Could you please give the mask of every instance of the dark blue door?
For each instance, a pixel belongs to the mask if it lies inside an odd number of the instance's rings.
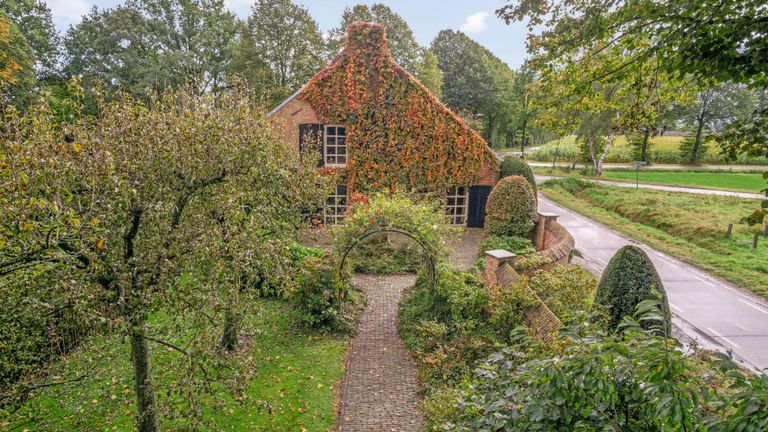
[[[488,196],[492,188],[489,186],[472,186],[469,190],[468,208],[467,223],[467,227],[480,228],[484,227],[485,209]]]

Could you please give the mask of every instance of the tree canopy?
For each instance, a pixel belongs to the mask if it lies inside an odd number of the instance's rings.
[[[163,1],[159,0],[130,0],[123,5],[112,9],[99,10],[95,8],[77,25],[67,32],[64,42],[67,54],[65,70],[68,75],[80,75],[89,81],[127,90],[132,94],[146,98],[155,91],[189,86],[201,92],[216,91],[224,85],[225,77],[240,24],[234,15],[226,10],[222,0]]]

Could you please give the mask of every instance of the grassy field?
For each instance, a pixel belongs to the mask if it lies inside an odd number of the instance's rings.
[[[662,171],[640,171],[638,180],[643,183],[725,190],[757,193],[766,186],[762,177],[762,173],[757,172],[751,173],[728,172]],[[542,174],[594,179],[595,177],[584,175],[577,171],[539,167],[532,167],[535,173]],[[637,179],[635,171],[618,170],[616,171],[605,171],[600,179],[633,182]]]
[[[335,399],[340,381],[344,375],[347,337],[305,334],[298,331],[294,313],[289,303],[262,299],[256,311],[252,310],[247,319],[252,320],[259,332],[253,335],[245,353],[256,367],[257,375],[248,383],[244,400],[225,399],[226,405],[220,409],[208,408],[203,412],[210,425],[204,430],[249,431],[329,431],[335,423]],[[135,406],[127,343],[118,337],[96,337],[52,367],[48,376],[58,379],[74,376],[86,371],[87,378],[78,383],[46,388],[33,396],[18,412],[10,425],[0,420],[0,430],[98,431],[131,430]],[[186,395],[165,390],[182,378],[169,372],[168,364],[181,361],[179,352],[153,344],[153,369],[161,405],[175,407],[181,415],[175,418],[167,412],[161,414],[163,430],[188,430],[189,420],[185,414]],[[155,317],[154,327],[162,328],[168,324]],[[170,343],[184,343],[169,336]],[[217,406],[212,400],[205,404],[209,407]]]
[[[526,156],[529,160],[551,162],[557,152],[557,160],[567,162],[581,160],[579,148],[575,141],[575,136],[568,136],[561,139],[548,142]],[[662,136],[651,139],[651,146],[649,152],[649,161],[653,163],[679,164],[685,162],[680,159],[679,147],[684,137],[674,136]],[[628,144],[624,136],[618,136],[614,142],[605,162],[610,163],[627,163],[635,160],[632,149]],[[720,148],[713,144],[709,144],[701,162],[705,164],[719,164],[726,163],[720,153]],[[768,159],[764,158],[752,159],[742,159],[735,163],[746,164],[768,164]]]
[[[736,224],[732,236],[726,239],[724,234],[729,223],[737,223],[738,219],[754,210],[758,204],[756,200],[740,199],[728,197],[690,194],[641,189],[637,190],[600,185],[570,179],[545,182],[540,189],[546,196],[562,205],[607,225],[629,236],[752,291],[764,298],[768,298],[768,239],[760,237],[758,249],[752,249],[752,233],[763,228]]]

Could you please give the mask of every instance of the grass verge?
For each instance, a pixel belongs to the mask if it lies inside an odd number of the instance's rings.
[[[638,175],[634,171],[622,170],[616,170],[604,171],[603,176],[599,178],[585,174],[579,171],[541,167],[533,167],[534,172],[538,174],[590,179],[606,180],[635,183],[637,177],[641,183],[674,186],[733,191],[740,192],[757,193],[765,187],[765,182],[762,178],[762,173],[758,172],[745,173],[741,172],[730,172],[714,171],[710,172],[692,171],[641,171]]]
[[[540,189],[546,196],[559,204],[613,228],[635,239],[754,292],[764,298],[768,298],[768,240],[760,237],[757,249],[752,249],[753,232],[763,227],[750,228],[745,225],[735,224],[732,237],[724,238],[728,223],[735,223],[743,216],[750,213],[759,204],[754,200],[719,196],[688,194],[644,189],[636,190],[602,185],[570,179],[546,181]]]
[[[347,344],[347,336],[312,334],[299,332],[298,317],[289,302],[261,298],[245,317],[258,331],[248,336],[243,356],[256,367],[257,373],[247,384],[243,400],[226,399],[220,407],[213,400],[202,404],[203,416],[210,430],[243,431],[329,431],[335,423],[337,389],[344,375]],[[19,430],[101,430],[132,430],[135,407],[128,343],[117,336],[93,337],[77,351],[51,366],[48,375],[51,380],[82,375],[87,377],[80,382],[42,389],[24,404],[7,426]],[[152,361],[159,400],[163,406],[172,406],[183,415],[161,412],[163,430],[188,430],[189,420],[183,414],[189,407],[183,395],[166,390],[182,379],[170,365],[179,361],[180,353],[153,343]],[[152,320],[152,327],[165,328],[170,321],[156,315]],[[167,336],[169,342],[183,345],[183,340]]]

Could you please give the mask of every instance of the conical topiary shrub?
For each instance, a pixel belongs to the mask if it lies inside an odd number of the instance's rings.
[[[628,245],[621,248],[610,260],[600,280],[595,297],[595,305],[599,305],[604,308],[608,316],[610,329],[616,329],[624,316],[631,316],[635,313],[637,306],[641,301],[651,299],[659,301],[661,305],[665,334],[669,334],[671,323],[669,305],[662,282],[651,260],[643,250],[635,246]],[[652,323],[646,322],[643,327],[649,327]]]
[[[488,234],[493,235],[526,236],[534,226],[533,218],[536,207],[532,188],[526,179],[520,176],[508,176],[498,182],[489,195],[486,206],[485,228]]]
[[[522,158],[515,156],[505,156],[501,165],[501,178],[505,177],[515,175],[524,177],[529,183],[533,191],[534,200],[536,198],[537,188],[534,175],[530,167]]]

